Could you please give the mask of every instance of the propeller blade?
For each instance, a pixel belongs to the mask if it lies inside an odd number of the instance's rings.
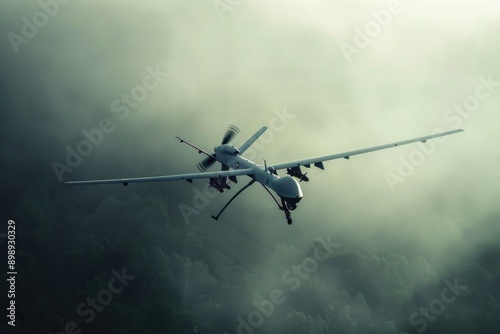
[[[198,169],[202,172],[204,172],[214,164],[217,160],[213,157],[207,157],[197,164]]]
[[[230,125],[223,138],[221,144],[223,145],[229,143],[236,134],[238,134],[240,130],[235,126],[234,125]]]
[[[198,163],[197,164],[198,169],[202,172],[204,172],[214,164],[217,160],[215,157],[215,154],[204,159]],[[224,136],[222,140],[222,145],[229,143],[240,130],[235,126],[234,125],[230,125]]]

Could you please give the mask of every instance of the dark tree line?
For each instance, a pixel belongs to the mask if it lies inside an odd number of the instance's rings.
[[[18,221],[17,242],[18,294],[16,299],[18,330],[23,333],[63,333],[68,323],[74,322],[74,330],[97,333],[237,333],[238,317],[248,322],[248,315],[257,310],[255,304],[265,305],[273,289],[280,289],[286,298],[282,304],[273,306],[272,314],[263,317],[263,323],[255,328],[249,327],[253,332],[320,333],[491,333],[500,326],[500,262],[500,250],[493,248],[446,272],[437,272],[424,256],[409,257],[384,251],[373,254],[363,254],[354,250],[338,249],[292,291],[281,275],[308,256],[313,257],[313,248],[301,250],[285,243],[279,244],[274,251],[276,279],[260,284],[249,274],[236,274],[216,261],[215,250],[197,233],[196,229],[176,220],[169,211],[166,198],[156,194],[141,197],[132,192],[125,197],[107,195],[97,198],[92,190],[82,188],[72,192],[52,192],[49,182],[38,181],[25,191],[12,215]],[[124,284],[115,276],[123,271],[132,278]],[[456,282],[460,286],[457,294],[449,287]],[[2,280],[2,291],[6,291],[6,281]],[[229,274],[218,278],[215,272]],[[92,305],[87,298],[95,299]]]

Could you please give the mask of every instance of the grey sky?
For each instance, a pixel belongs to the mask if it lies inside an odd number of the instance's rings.
[[[270,163],[370,146],[425,135],[439,129],[465,128],[465,132],[451,136],[406,177],[391,189],[386,179],[386,172],[398,173],[400,158],[407,159],[419,146],[412,145],[325,164],[326,171],[310,170],[311,182],[302,185],[305,196],[294,216],[296,225],[290,231],[281,214],[259,189],[253,189],[227,210],[228,220],[239,212],[259,211],[260,222],[256,234],[307,235],[304,245],[319,235],[335,234],[345,246],[373,249],[392,247],[422,252],[437,261],[450,262],[450,254],[467,254],[480,244],[497,242],[500,228],[478,224],[496,213],[500,186],[496,173],[499,157],[497,148],[500,98],[500,47],[498,43],[500,9],[496,1],[402,1],[365,48],[356,46],[357,27],[362,30],[389,8],[390,1],[243,1],[221,15],[210,1],[74,1],[64,4],[32,38],[14,48],[7,34],[23,35],[24,16],[31,22],[41,8],[37,2],[0,4],[3,104],[6,129],[2,146],[3,160],[22,165],[50,176],[53,183],[59,182],[50,164],[54,161],[64,163],[67,145],[75,149],[83,138],[82,131],[96,129],[103,118],[111,119],[115,127],[71,173],[64,174],[64,179],[120,177],[194,171],[199,157],[191,148],[178,144],[173,135],[179,135],[210,150],[217,144],[229,123],[241,128],[240,142],[264,125],[269,125],[278,110],[294,116],[257,155],[256,162],[266,158]],[[170,74],[123,120],[111,108],[112,103],[143,83],[148,67],[158,68]],[[482,79],[492,78],[491,94],[468,114],[447,110],[475,95]],[[174,199],[178,191],[189,205],[192,188],[203,184],[164,184],[165,192]],[[227,197],[215,199],[192,223],[205,223]],[[345,42],[359,50],[347,58],[341,48]],[[242,224],[252,221],[247,215]],[[173,200],[173,209],[181,202]]]

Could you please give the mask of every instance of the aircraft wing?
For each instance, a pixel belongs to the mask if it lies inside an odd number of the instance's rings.
[[[62,183],[74,185],[79,185],[86,184],[84,185],[107,184],[120,183],[126,185],[129,183],[150,182],[170,181],[181,180],[185,180],[191,183],[193,179],[198,179],[213,178],[234,176],[245,175],[249,175],[249,176],[253,174],[253,169],[248,169],[234,170],[226,171],[206,172],[200,173],[182,174],[161,176],[141,177],[133,178],[111,179],[94,180],[76,181],[67,181]]]
[[[327,155],[308,158],[300,160],[286,162],[284,163],[279,163],[271,166],[276,170],[300,166],[310,167],[311,163],[312,164],[321,169],[324,169],[323,164],[324,161],[332,160],[341,158],[348,159],[352,156],[385,149],[393,147],[400,146],[416,142],[421,142],[425,143],[429,139],[448,135],[463,131],[465,130],[459,129],[449,131],[426,136],[402,141],[378,146],[356,150],[333,154]]]

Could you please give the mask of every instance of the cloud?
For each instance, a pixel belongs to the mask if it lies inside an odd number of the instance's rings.
[[[275,108],[285,108],[298,117],[255,157],[277,163],[297,158],[350,150],[429,134],[438,127],[449,129],[442,117],[446,110],[473,93],[480,76],[500,79],[498,68],[498,10],[485,1],[486,8],[464,2],[456,6],[445,1],[405,3],[406,8],[350,63],[346,62],[338,43],[354,38],[354,28],[368,22],[371,11],[386,8],[387,2],[346,4],[317,1],[312,5],[282,2],[272,3],[244,1],[221,22],[210,1],[144,1],[139,4],[132,1],[74,1],[67,4],[16,54],[7,38],[1,39],[2,75],[2,162],[8,172],[2,176],[9,191],[17,192],[33,178],[45,177],[57,184],[50,162],[65,160],[67,145],[74,147],[84,138],[81,130],[96,129],[103,118],[111,118],[117,128],[69,175],[68,179],[138,176],[195,171],[198,153],[181,145],[172,137],[177,134],[209,150],[218,143],[228,124],[236,124],[242,131],[241,140],[269,122]],[[252,188],[229,209],[225,219],[271,246],[283,237],[304,246],[319,235],[336,234],[336,240],[349,247],[370,250],[388,248],[405,253],[423,254],[446,266],[451,250],[457,255],[471,254],[476,246],[496,242],[499,233],[480,218],[497,213],[500,184],[495,176],[499,160],[497,144],[500,92],[496,92],[460,124],[466,131],[451,137],[393,193],[388,187],[383,172],[397,169],[399,156],[407,157],[416,147],[403,147],[325,164],[326,170],[311,169],[309,183],[302,183],[305,197],[295,214],[292,231],[261,189]],[[159,64],[170,76],[122,121],[110,108],[113,101],[142,82],[147,67]],[[24,15],[29,18],[41,8],[36,4],[1,4],[1,31],[21,33]],[[184,183],[138,186],[162,192],[171,199],[173,209],[192,199],[193,185]],[[230,194],[225,194],[195,219],[204,224]],[[100,188],[103,192],[120,190]]]

